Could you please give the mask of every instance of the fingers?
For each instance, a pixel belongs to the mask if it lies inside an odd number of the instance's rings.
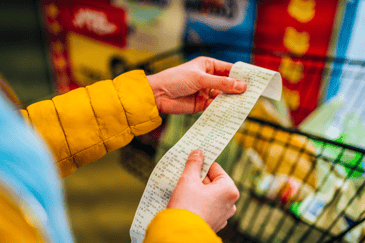
[[[235,203],[239,198],[239,192],[234,182],[231,178],[223,169],[218,163],[214,162],[210,168],[208,172],[208,176],[213,183],[222,184],[220,185],[225,185],[224,189],[228,191],[226,195],[229,196],[229,200],[231,200]],[[223,184],[220,183],[224,182],[223,183]]]
[[[211,99],[215,99],[222,91],[218,90],[219,89],[214,89],[211,93],[210,97]]]
[[[213,182],[219,178],[230,177],[227,174],[220,165],[216,162],[214,162],[211,166],[208,172],[208,176],[212,182]]]
[[[205,58],[207,72],[215,75],[224,76],[228,76],[231,69],[233,65],[232,63],[227,63],[229,62],[222,61],[212,58]]]
[[[211,181],[209,177],[207,176],[203,179],[202,183],[204,184],[208,184],[212,182]]]
[[[203,74],[200,80],[200,84],[201,88],[212,88],[220,90],[227,93],[241,93],[245,91],[247,87],[246,83],[240,80],[234,79],[235,78],[224,77],[207,74]]]
[[[185,165],[185,169],[184,170],[183,175],[189,175],[190,178],[190,176],[193,178],[200,180],[200,175],[203,165],[204,161],[204,157],[203,154],[200,150],[196,149],[191,152]]]
[[[204,90],[201,90],[196,94],[195,101],[194,113],[197,112],[203,111],[208,107],[211,102],[208,101],[213,101],[211,98],[210,100],[208,96],[209,90],[207,89]]]
[[[217,233],[227,226],[228,222],[229,221],[224,221],[222,225],[220,225],[220,226],[215,232]]]
[[[235,214],[237,210],[236,205],[233,205],[233,206],[230,217],[234,216],[234,214]]]

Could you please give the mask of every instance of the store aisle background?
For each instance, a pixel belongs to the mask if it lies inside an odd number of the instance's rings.
[[[64,182],[70,220],[74,233],[74,235],[78,243],[90,242],[95,243],[120,242],[130,242],[129,235],[129,230],[136,210],[144,189],[144,184],[124,170],[120,165],[121,157],[119,151],[115,151],[108,154],[99,160],[82,168],[65,178]]]
[[[121,159],[119,150],[108,154],[95,163],[85,166],[74,173],[63,179],[66,199],[70,221],[75,238],[78,243],[89,243],[130,242],[129,231],[134,215],[145,185],[123,170],[120,164]],[[50,74],[48,60],[43,46],[44,42],[38,21],[40,21],[34,1],[14,1],[2,0],[0,4],[0,72],[7,80],[15,91],[22,102],[25,106],[40,100],[52,98],[54,94],[54,89]]]

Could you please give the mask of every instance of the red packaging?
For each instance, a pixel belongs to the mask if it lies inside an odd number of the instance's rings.
[[[58,93],[63,93],[75,88],[86,85],[81,78],[77,78],[75,73],[80,71],[75,69],[75,61],[71,52],[71,46],[75,51],[82,46],[82,40],[90,41],[99,45],[108,46],[117,49],[123,49],[126,45],[127,28],[126,21],[126,15],[124,9],[112,6],[106,1],[92,1],[80,0],[72,1],[68,0],[64,1],[58,1],[46,0],[42,2],[42,11],[44,23],[48,32],[49,48],[49,53],[55,81],[55,86]],[[93,48],[82,53],[83,58],[88,58],[88,52],[93,52]],[[77,38],[79,44],[75,46],[71,40],[71,36]],[[112,78],[107,73],[95,78]],[[80,52],[73,56],[80,56]]]
[[[337,10],[338,0],[321,1],[315,0],[285,0],[281,1],[267,0],[269,1],[258,2],[258,6],[256,28],[254,39],[254,48],[261,50],[265,50],[269,56],[255,54],[253,64],[280,72],[282,74],[284,90],[283,95],[290,109],[294,125],[297,125],[318,106],[322,76],[330,42]]]

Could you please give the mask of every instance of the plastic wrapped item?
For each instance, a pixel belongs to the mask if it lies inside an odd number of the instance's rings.
[[[304,221],[321,229],[326,230],[328,229],[332,234],[336,235],[348,229],[361,215],[360,206],[360,200],[357,194],[357,190],[352,180],[348,180],[349,175],[344,166],[338,163],[332,163],[326,158],[320,158],[316,160],[317,183],[316,192],[308,195],[301,201],[291,203],[290,209],[297,217]],[[363,227],[358,227],[353,230],[344,236],[345,242],[358,242]],[[324,156],[325,154],[320,155]]]
[[[300,129],[304,131],[309,132],[318,136],[327,138],[343,144],[351,144],[357,147],[365,148],[365,137],[362,135],[365,134],[365,125],[360,117],[361,111],[360,109],[355,110],[352,105],[347,103],[343,96],[339,95],[322,105],[314,112],[300,125]],[[322,155],[332,160],[341,157],[339,162],[343,164],[345,170],[349,175],[351,177],[361,177],[364,173],[364,165],[361,153],[357,153],[349,150],[343,151],[341,147],[334,145],[327,145],[322,153]],[[324,147],[323,143],[314,139],[318,152]],[[352,167],[357,167],[357,170],[351,170]]]
[[[241,157],[232,169],[231,175],[236,184],[251,189],[254,194],[259,197],[274,201],[274,200],[278,201],[282,204],[290,203],[294,198],[300,201],[308,195],[314,192],[314,189],[310,186],[305,184],[293,176],[289,176],[284,174],[272,174],[267,171],[267,168],[258,153],[253,149],[251,148],[244,151]],[[299,187],[302,190],[299,192]]]
[[[304,180],[307,176],[307,184],[314,188],[316,187],[316,176],[314,164],[316,147],[314,145],[310,140],[302,136],[292,134],[288,132],[275,130],[273,127],[258,124],[254,122],[246,121],[244,129],[238,131],[234,138],[237,143],[245,148],[254,148],[258,153],[262,155],[263,160],[269,173],[283,174],[287,175],[290,174],[300,180]]]
[[[336,146],[345,154],[357,152],[364,155],[365,151],[348,146],[335,143],[325,139],[309,135],[301,134],[301,132],[281,127],[265,121],[251,118],[249,120],[256,129],[254,133],[246,123],[240,132],[244,136],[241,142],[248,141],[251,148],[245,150],[240,158],[235,161],[229,174],[231,175],[240,191],[241,195],[239,200],[236,204],[237,211],[229,224],[230,232],[223,235],[228,242],[317,242],[338,242],[359,242],[364,227],[363,223],[365,212],[365,207],[363,207],[365,182],[364,178],[350,176],[356,168],[347,168],[351,170],[350,174],[342,164],[348,158],[328,158],[323,153],[327,148]],[[318,151],[312,142],[310,147],[302,145],[301,149],[297,150],[297,159],[290,162],[290,156],[286,159],[291,163],[290,170],[280,174],[277,169],[269,173],[269,167],[265,159],[265,155],[272,145],[286,138],[287,144],[291,141],[295,141],[296,136],[303,141],[310,141],[315,138],[323,143],[322,147]],[[295,168],[301,166],[299,158],[304,157],[309,151],[313,160],[311,169],[295,175]],[[283,146],[282,155],[275,167],[280,168],[286,154],[291,154],[292,146]],[[314,186],[310,186],[310,175],[315,177]],[[273,129],[271,135],[264,136],[269,131],[266,127]],[[259,148],[263,143],[267,143],[265,149]],[[287,182],[279,188],[280,181]],[[256,149],[262,149],[261,153]]]
[[[343,183],[343,184],[340,188],[340,196],[338,201],[336,205],[336,211],[340,213],[342,210],[346,210],[344,212],[344,216],[348,220],[353,222],[354,221],[359,217],[361,213],[360,206],[361,202],[359,197],[356,196],[356,191],[357,191],[356,187],[353,182],[350,180]]]
[[[283,210],[275,206],[276,205],[266,203],[257,198],[251,196],[248,190],[243,190],[240,195],[240,199],[236,204],[237,209],[236,213],[233,217],[233,221],[232,225],[238,233],[225,236],[230,240],[226,242],[277,242],[279,243],[284,242],[295,243],[300,241],[310,227],[308,224],[298,221],[293,218]],[[307,235],[307,241],[303,242],[316,242],[321,238],[322,234],[320,230],[314,229]],[[293,227],[295,227],[294,231],[290,232]]]
[[[335,181],[336,185],[331,188],[336,188],[336,192],[335,189],[328,193],[323,190],[320,193],[312,194],[307,197],[300,203],[292,203],[291,208],[292,212],[298,217],[308,223],[322,229],[328,229],[332,234],[336,235],[346,230],[360,217],[361,213],[359,209],[359,201],[355,194],[355,189],[350,180],[343,184],[339,181]],[[361,227],[357,227],[344,236],[344,240],[347,242],[359,242],[363,226]],[[340,213],[344,211],[344,214]],[[333,222],[337,222],[334,225]]]
[[[291,211],[298,217],[310,223],[314,223],[321,214],[328,204],[332,202],[335,192],[336,188],[338,188],[339,177],[335,170],[331,170],[331,165],[321,160],[317,160],[318,184],[316,188],[317,189],[315,195],[314,193],[307,196],[303,201],[295,202],[291,205]],[[339,167],[335,165],[336,169]],[[321,227],[324,228],[324,226]]]

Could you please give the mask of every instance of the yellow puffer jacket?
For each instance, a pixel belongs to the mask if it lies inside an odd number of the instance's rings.
[[[77,89],[49,100],[39,102],[31,105],[21,112],[31,127],[41,134],[53,152],[58,166],[63,177],[72,173],[78,168],[97,160],[108,152],[118,149],[128,144],[134,136],[144,134],[156,128],[162,123],[155,102],[153,93],[143,71],[133,71],[122,75],[112,80],[102,81],[86,87]],[[206,242],[213,243],[222,241],[201,217],[186,210],[176,209],[167,209],[156,215],[148,227],[145,242]]]

